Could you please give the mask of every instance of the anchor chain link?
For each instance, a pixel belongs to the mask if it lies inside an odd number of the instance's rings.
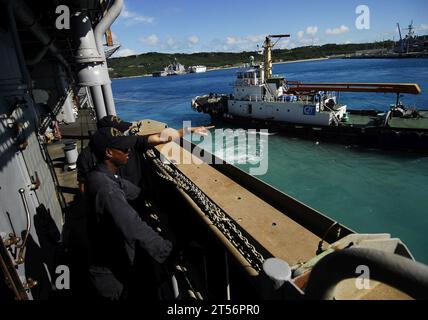
[[[148,150],[147,154],[158,169],[156,172],[160,178],[173,184],[180,188],[190,196],[191,198],[206,215],[209,219],[245,258],[255,270],[260,271],[265,260],[263,256],[241,231],[233,219],[229,218],[225,212],[215,203],[198,187],[175,167],[169,162],[167,164],[159,159],[155,154],[153,150]]]

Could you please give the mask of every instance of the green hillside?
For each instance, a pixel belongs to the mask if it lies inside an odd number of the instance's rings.
[[[200,65],[206,65],[208,69],[213,68],[237,66],[249,61],[249,56],[254,56],[256,61],[261,61],[262,56],[254,52],[226,53],[228,52],[207,52],[188,54],[169,54],[153,52],[132,56],[117,58],[112,58],[107,61],[110,69],[110,74],[112,78],[143,75],[162,70],[176,58],[183,66]],[[358,44],[344,44],[340,45],[334,44],[328,44],[321,46],[315,46],[301,47],[289,50],[285,49],[273,50],[273,62],[293,61],[303,59],[321,58],[334,55],[350,54],[360,50],[365,50],[385,48],[392,48],[394,42],[390,41],[370,43]]]

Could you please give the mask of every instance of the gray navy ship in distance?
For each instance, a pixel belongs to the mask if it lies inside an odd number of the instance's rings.
[[[111,43],[110,28],[122,10],[124,0],[70,0],[62,2],[61,14],[70,10],[71,24],[62,28],[56,27],[58,1],[0,0],[0,301],[54,299],[84,299],[90,297],[87,279],[87,256],[85,226],[85,201],[77,187],[75,164],[77,153],[86,146],[99,118],[116,113],[104,49],[104,36]],[[380,234],[360,234],[246,173],[206,152],[197,152],[197,146],[190,144],[180,149],[179,155],[165,153],[163,148],[157,147],[142,154],[147,195],[145,207],[155,231],[171,233],[180,252],[170,277],[174,300],[204,300],[217,299],[233,301],[283,299],[419,299],[428,297],[428,267],[416,261],[404,243],[386,230]],[[162,131],[167,125],[146,118],[139,134],[146,135]],[[181,164],[177,157],[196,157],[197,153],[213,160],[209,163]],[[370,288],[357,286],[355,279],[364,274],[362,265],[370,270]],[[267,95],[277,83],[275,78],[265,89]],[[346,114],[335,108],[333,114]],[[164,193],[170,195],[167,202]]]

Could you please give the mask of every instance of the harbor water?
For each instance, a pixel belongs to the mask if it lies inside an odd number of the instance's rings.
[[[301,201],[360,233],[390,233],[394,237],[400,237],[408,246],[417,260],[428,264],[428,161],[428,157],[409,153],[389,152],[346,145],[330,144],[284,136],[273,132],[268,138],[268,171],[258,178]],[[236,69],[228,69],[170,77],[145,77],[113,80],[113,87],[118,116],[126,120],[151,119],[168,123],[170,127],[182,127],[182,121],[191,121],[193,125],[207,125],[211,122],[209,116],[194,112],[190,107],[191,97],[209,93],[231,93]],[[428,110],[428,59],[391,59],[355,60],[339,59],[273,65],[273,74],[284,74],[287,79],[308,82],[393,82],[418,83],[423,93],[417,96],[406,95],[401,99],[405,105]],[[348,105],[348,109],[370,109],[387,110],[397,97],[390,94],[348,94],[342,93],[339,101]],[[248,172],[251,166],[247,164],[237,165]]]

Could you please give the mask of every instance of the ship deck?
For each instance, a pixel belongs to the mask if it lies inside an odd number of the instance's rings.
[[[196,165],[179,164],[178,160],[195,156],[182,148],[180,158],[176,160],[176,168],[188,177],[216,203],[245,231],[273,256],[283,259],[292,265],[307,261],[314,256],[321,239],[307,228],[295,221],[289,213],[280,211],[266,201],[213,167],[205,163]],[[48,151],[52,160],[58,180],[60,190],[62,191],[67,209],[65,219],[64,232],[73,234],[72,240],[75,251],[85,246],[84,235],[86,231],[84,203],[78,191],[76,170],[71,171],[65,170],[65,161],[62,142],[57,142],[48,146]],[[90,130],[95,130],[95,122],[87,110],[81,110],[75,124],[61,126],[63,138],[75,138],[79,152],[87,144]],[[405,296],[385,285],[375,285],[375,289],[364,293],[358,292],[339,294],[343,297],[363,299],[371,298],[378,299],[385,297],[404,300]],[[149,120],[148,133],[159,131],[159,127],[157,122]],[[231,245],[225,244],[226,248],[234,254],[241,254]],[[245,269],[254,271],[249,262],[241,267]],[[208,226],[213,227],[212,223],[205,217],[201,217]],[[80,259],[86,259],[83,251]],[[157,149],[163,151],[160,145]],[[218,232],[216,237],[222,237]],[[247,261],[242,257],[241,261]]]
[[[395,129],[403,129],[424,130],[428,130],[428,111],[418,111],[422,118],[406,118],[392,117],[388,122],[388,127]],[[350,113],[348,121],[344,123],[345,126],[362,127],[371,127],[380,125],[377,120],[379,118],[373,115],[355,114]]]
[[[423,110],[425,111],[419,111],[419,112],[422,117],[423,118],[398,118],[394,117],[390,119],[388,123],[389,127],[398,129],[400,128],[413,129],[428,130],[428,111]]]
[[[372,116],[364,115],[352,114],[349,116],[349,120],[345,123],[345,125],[350,126],[361,127],[374,126],[376,122],[376,117]]]
[[[239,184],[207,163],[202,163],[189,152],[181,148],[181,153],[168,152],[159,145],[158,150],[165,158],[175,164],[176,168],[200,188],[211,200],[222,208],[228,216],[232,219],[256,241],[273,256],[284,260],[291,266],[305,262],[316,256],[316,252],[321,238],[307,228],[292,218],[296,213],[280,211],[245,187]],[[372,290],[355,290],[355,279],[343,281],[338,287],[336,298],[343,299],[399,299],[408,299],[408,296],[384,284],[372,282]],[[255,271],[248,262],[242,263],[243,259],[239,259],[241,266],[254,275]],[[295,281],[295,285],[303,289],[307,280],[307,275]],[[234,247],[226,246],[232,255],[241,255]],[[205,216],[204,221],[213,229],[213,223]],[[223,242],[227,240],[223,236]]]
[[[235,221],[258,242],[274,256],[282,259],[292,265],[294,265],[308,260],[314,256],[319,242],[321,239],[313,233],[290,218],[285,214],[276,209],[265,201],[214,168],[208,164],[204,163],[198,165],[186,164],[176,164],[176,166],[181,172],[195,183],[204,193],[224,210],[230,218]],[[197,161],[192,154],[182,148],[182,155],[183,163],[194,163]],[[169,157],[178,163],[179,158]]]

